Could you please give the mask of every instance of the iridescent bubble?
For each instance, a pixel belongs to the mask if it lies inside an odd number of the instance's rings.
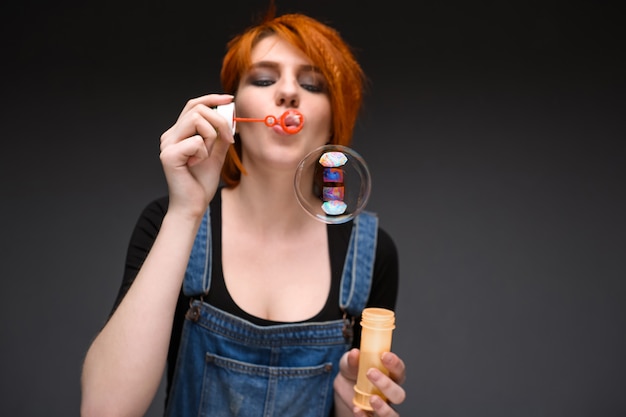
[[[296,195],[299,203],[308,213],[318,220],[331,224],[343,223],[351,220],[363,210],[369,198],[371,189],[371,179],[369,170],[363,158],[353,149],[339,145],[326,145],[316,149],[303,158],[297,168],[294,183]]]

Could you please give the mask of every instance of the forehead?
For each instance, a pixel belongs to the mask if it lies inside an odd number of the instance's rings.
[[[302,65],[311,65],[312,63],[310,59],[300,50],[283,39],[275,35],[271,35],[259,41],[253,48],[251,52],[251,60],[253,64],[264,61],[276,62],[289,64]]]

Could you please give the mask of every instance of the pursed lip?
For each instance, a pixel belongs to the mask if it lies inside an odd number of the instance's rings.
[[[271,127],[271,128],[275,133],[286,136],[290,134],[285,131],[279,124],[277,124]]]

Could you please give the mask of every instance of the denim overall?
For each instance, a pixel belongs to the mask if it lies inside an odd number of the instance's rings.
[[[373,213],[363,212],[355,217],[340,286],[340,306],[346,314],[343,319],[324,322],[258,326],[203,302],[202,297],[209,292],[212,257],[210,215],[207,209],[195,240],[183,285],[185,295],[196,298],[191,302],[183,328],[176,368],[171,386],[166,416],[186,417],[193,416],[222,417],[329,417],[334,400],[333,381],[338,372],[340,358],[352,345],[352,324],[347,317],[358,317],[369,296],[376,246],[378,219]]]

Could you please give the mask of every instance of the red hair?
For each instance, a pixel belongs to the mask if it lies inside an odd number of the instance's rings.
[[[229,41],[221,70],[221,83],[226,94],[235,94],[240,81],[251,65],[251,51],[260,40],[268,36],[276,35],[302,51],[322,73],[326,81],[331,106],[332,122],[331,120],[332,133],[330,143],[349,146],[351,142],[354,127],[362,103],[365,80],[365,76],[350,47],[342,38],[337,31],[315,19],[299,13],[287,14],[275,17],[275,8],[271,7],[262,22],[249,28]],[[230,148],[222,170],[222,179],[229,187],[238,184],[241,176],[245,171],[241,162],[241,142],[236,136],[236,143]]]

